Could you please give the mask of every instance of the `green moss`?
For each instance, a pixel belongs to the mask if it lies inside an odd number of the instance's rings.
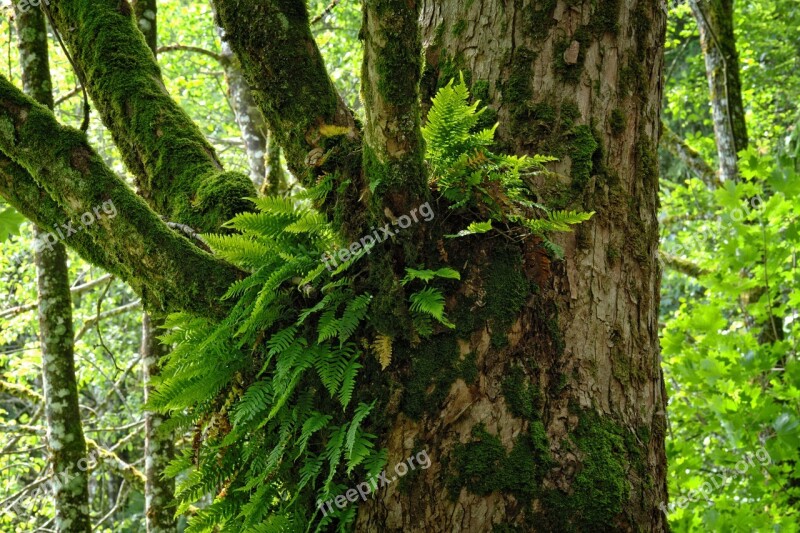
[[[619,351],[612,352],[612,374],[623,386],[627,386],[630,382],[631,375],[630,374],[630,361],[625,360],[625,356]]]
[[[606,259],[609,265],[612,266],[616,263],[620,256],[620,251],[614,246],[610,245],[606,251]]]
[[[531,383],[521,367],[513,366],[506,372],[506,377],[502,383],[501,388],[507,404],[511,413],[520,418],[531,420],[536,420],[542,407],[542,397],[541,392],[538,387]]]
[[[581,26],[574,34],[571,38],[562,38],[555,41],[554,48],[554,68],[556,73],[565,81],[571,83],[578,83],[583,72],[583,65],[586,55],[586,51],[591,42],[591,38],[588,31]],[[578,42],[578,55],[575,63],[570,64],[565,61],[564,54],[569,49],[573,42]]]
[[[522,14],[522,21],[523,27],[527,33],[531,35],[534,40],[544,41],[547,38],[549,30],[553,27],[556,22],[552,15],[554,14],[558,0],[545,0],[540,2],[531,3],[526,6]]]
[[[501,347],[507,344],[506,333],[515,321],[529,294],[530,286],[523,273],[521,253],[517,247],[502,245],[493,250],[492,259],[486,270],[487,278],[484,286],[485,294],[485,305],[481,312],[481,317],[486,319],[492,333],[492,346]]]
[[[589,30],[596,38],[600,38],[605,33],[616,35],[620,29],[618,23],[620,8],[620,0],[599,0],[591,16],[589,26]]]
[[[590,179],[593,167],[593,157],[600,145],[598,143],[590,127],[586,125],[580,125],[573,129],[569,153],[571,158],[571,166],[570,175],[572,179],[572,189],[583,190]]]
[[[474,352],[470,352],[460,363],[458,369],[458,373],[468,385],[473,383],[478,379],[477,357]]]
[[[613,135],[618,136],[624,132],[626,124],[626,117],[624,112],[620,108],[615,108],[611,113],[609,120],[610,127]]]
[[[480,100],[485,106],[489,101],[489,90],[490,88],[488,80],[476,80],[473,84],[471,88],[471,93],[474,100]]]
[[[542,480],[551,466],[552,462],[546,436],[540,422],[531,425],[538,425],[536,429],[522,434],[517,438],[511,451],[507,452],[499,438],[487,432],[483,424],[479,424],[472,428],[472,441],[465,444],[460,444],[453,450],[448,466],[450,476],[446,483],[452,498],[456,498],[461,489],[465,487],[472,493],[484,496],[496,491],[513,494],[521,503],[530,503],[540,490]]]
[[[531,72],[532,67],[536,54],[530,50],[522,47],[515,50],[513,57],[511,59],[510,74],[502,89],[502,100],[504,105],[508,106],[513,115],[516,108],[523,106],[529,101],[532,95],[531,83],[532,79]]]
[[[422,417],[425,413],[438,412],[441,404],[446,397],[451,385],[460,375],[458,365],[458,348],[455,335],[451,334],[442,334],[431,337],[416,347],[396,347],[398,360],[410,363],[409,374],[402,379],[405,386],[401,402],[401,410],[412,419],[417,420]]]
[[[134,175],[142,195],[155,210],[173,221],[183,223],[204,231],[216,231],[235,214],[251,207],[242,198],[257,195],[252,182],[244,175],[237,177],[221,171],[221,166],[212,148],[193,121],[169,96],[164,88],[158,66],[130,14],[121,13],[118,2],[66,2],[52,11],[53,20],[74,53],[73,58],[81,72],[94,105],[108,126],[126,164]],[[80,22],[81,31],[70,31],[76,20]],[[230,188],[230,192],[221,192],[225,188]]]
[[[464,31],[466,29],[467,25],[466,21],[462,19],[459,19],[454,25],[451,31],[452,31],[453,36],[459,37]]]
[[[571,492],[567,494],[557,489],[548,491],[542,500],[544,515],[554,528],[563,531],[583,531],[606,530],[615,526],[616,517],[622,513],[629,498],[630,486],[627,476],[627,467],[633,457],[640,453],[639,444],[626,437],[626,431],[612,420],[602,418],[593,411],[581,411],[578,426],[570,437],[581,454],[581,465],[571,485]]]

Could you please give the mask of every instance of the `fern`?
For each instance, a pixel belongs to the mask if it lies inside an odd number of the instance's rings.
[[[523,156],[496,154],[490,150],[497,125],[476,131],[476,126],[486,108],[479,108],[479,102],[469,103],[470,96],[462,75],[457,84],[453,79],[433,97],[427,121],[422,130],[427,146],[426,156],[431,166],[431,186],[448,201],[450,209],[489,212],[489,220],[471,223],[467,228],[447,237],[461,237],[489,231],[494,228],[493,223],[518,223],[517,228],[539,237],[548,242],[546,236],[547,232],[570,231],[570,225],[588,220],[593,213],[565,212],[546,212],[545,218],[538,217],[532,203],[526,199],[531,195],[523,177],[545,170],[544,164],[556,158],[541,155]]]
[[[372,345],[372,349],[381,365],[382,370],[384,370],[391,364],[393,348],[392,341],[393,341],[392,337],[384,334],[378,334]]]
[[[428,314],[448,328],[455,328],[455,325],[444,316],[444,297],[440,290],[430,287],[428,287],[415,293],[411,294],[409,298],[411,302],[410,311]]]
[[[351,408],[363,354],[358,344],[352,341],[364,324],[372,297],[367,293],[356,293],[347,269],[362,256],[355,257],[330,273],[319,262],[323,253],[341,245],[324,216],[304,200],[271,197],[254,199],[257,212],[239,214],[225,225],[235,233],[205,236],[215,254],[251,273],[248,277],[231,285],[225,297],[238,299],[229,315],[217,323],[183,314],[172,315],[166,322],[170,330],[163,339],[175,346],[168,358],[149,406],[172,414],[176,427],[193,428],[194,451],[183,453],[167,470],[172,477],[186,471],[176,493],[179,514],[196,504],[212,501],[190,521],[191,530],[204,531],[216,526],[221,531],[267,531],[287,527],[305,529],[311,525],[302,511],[300,496],[312,490],[322,497],[334,484],[336,476],[345,476],[379,456],[374,443],[376,437],[360,429],[372,410],[363,403]],[[335,514],[337,520],[351,520],[353,512]],[[304,466],[295,467],[290,457]]]

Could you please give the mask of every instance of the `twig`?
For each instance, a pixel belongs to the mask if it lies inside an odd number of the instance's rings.
[[[319,22],[325,17],[330,14],[333,10],[340,2],[340,0],[332,0],[321,13],[312,18],[309,25],[313,25]]]
[[[100,314],[86,320],[76,335],[74,341],[76,342],[93,326],[99,321],[109,317],[125,313],[141,307],[141,300],[137,300],[111,310],[100,313]]]
[[[72,296],[77,295],[87,291],[102,283],[103,282],[113,278],[109,273],[97,279],[78,286],[72,287],[70,290]],[[6,318],[7,316],[11,316],[23,313],[34,309],[38,306],[38,302],[30,303],[0,311],[0,318]]]
[[[214,59],[221,62],[223,61],[223,57],[219,54],[201,47],[186,45],[174,44],[162,46],[157,48],[157,53],[176,51],[183,51],[197,53]]]

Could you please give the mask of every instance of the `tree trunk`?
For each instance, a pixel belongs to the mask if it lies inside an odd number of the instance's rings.
[[[144,414],[145,422],[145,483],[144,487],[146,528],[148,533],[168,533],[176,531],[176,522],[170,504],[174,498],[174,478],[164,478],[162,474],[174,455],[174,437],[172,432],[165,433],[157,429],[169,417],[146,409]],[[159,363],[161,358],[168,353],[168,347],[161,344],[156,336],[163,320],[154,319],[145,311],[142,315],[142,336],[140,349],[145,403],[154,389],[153,380],[159,373]],[[138,26],[154,56],[157,56],[157,0],[134,0],[133,7]]]
[[[738,59],[733,24],[733,0],[690,0],[690,5],[699,28],[709,87],[713,122],[720,168],[721,181],[736,180],[738,175],[738,152],[746,148],[748,141],[741,90]]]
[[[158,427],[167,420],[168,416],[147,410],[145,414],[145,503],[146,525],[148,533],[166,533],[176,531],[176,523],[171,505],[174,497],[175,479],[163,477],[163,472],[174,456],[174,442],[172,433],[165,434]],[[146,403],[153,389],[152,379],[159,374],[159,362],[169,351],[168,347],[160,342],[156,336],[159,327],[163,321],[153,320],[149,314],[143,313],[141,350],[143,375]]]
[[[426,451],[432,466],[415,470],[413,481],[392,483],[359,508],[357,531],[530,531],[667,530],[666,519],[659,506],[666,501],[665,392],[660,367],[657,327],[660,273],[656,260],[658,183],[655,147],[658,139],[665,12],[655,0],[615,0],[598,2],[518,1],[513,3],[444,1],[423,3],[421,13],[426,61],[422,82],[423,105],[436,89],[463,71],[475,96],[490,106],[485,125],[500,120],[499,144],[510,151],[558,156],[555,172],[535,178],[540,201],[554,208],[594,210],[594,218],[560,240],[566,259],[550,262],[535,241],[520,249],[492,241],[450,253],[450,264],[463,264],[464,288],[453,304],[458,330],[407,351],[412,364],[401,399],[390,402],[391,429],[384,443],[389,448],[388,472],[412,455]]]
[[[35,258],[39,304],[38,308],[48,448],[52,467],[55,507],[55,529],[60,532],[90,532],[89,501],[86,446],[80,415],[74,364],[72,310],[66,247],[60,242],[43,246],[45,232],[35,228]],[[44,15],[39,9],[21,11],[15,4],[18,40],[25,92],[42,104],[52,109],[53,103],[47,44],[47,30]]]

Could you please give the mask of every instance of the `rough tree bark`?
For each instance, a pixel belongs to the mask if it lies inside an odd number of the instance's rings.
[[[90,532],[88,472],[80,464],[87,463],[87,450],[81,422],[77,384],[74,366],[72,308],[66,247],[60,241],[50,246],[37,246],[33,255],[37,272],[39,333],[42,355],[42,372],[48,448],[54,479],[55,527],[58,532]],[[23,12],[15,6],[15,11],[23,86],[26,93],[51,110],[54,106],[49,66],[46,23],[43,13],[37,9]],[[34,232],[38,241],[45,232],[36,228]]]
[[[421,4],[426,63],[422,83],[423,103],[445,82],[464,71],[475,95],[490,106],[500,123],[500,144],[515,152],[553,154],[561,159],[554,169],[567,179],[550,174],[537,182],[540,199],[549,205],[597,211],[595,217],[563,240],[567,258],[549,265],[532,242],[519,252],[485,244],[466,253],[474,259],[454,316],[476,314],[473,331],[436,343],[437,349],[411,349],[412,369],[404,384],[423,395],[418,399],[404,398],[387,438],[390,466],[425,448],[434,464],[405,486],[397,483],[359,509],[358,531],[487,531],[492,527],[531,531],[666,530],[666,518],[658,506],[667,499],[665,477],[665,392],[659,365],[657,322],[660,274],[655,258],[657,242],[657,173],[655,147],[658,142],[661,63],[665,16],[658,1],[640,0],[590,2],[524,1],[507,4],[478,0],[467,3],[446,0]],[[475,362],[477,375],[445,383],[424,375],[425,359],[440,360],[447,357]],[[404,5],[381,2],[387,19],[403,11]],[[442,405],[429,403],[443,389],[447,392]]]

